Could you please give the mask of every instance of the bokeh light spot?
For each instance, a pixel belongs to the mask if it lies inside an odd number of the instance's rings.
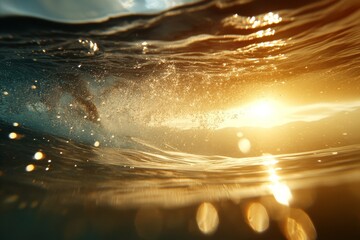
[[[35,160],[43,160],[41,159],[45,158],[45,154],[40,151],[39,151],[35,153],[33,157]]]
[[[316,230],[310,218],[303,210],[299,209],[292,209],[290,213],[290,215],[286,220],[284,228],[287,239],[292,240],[313,240],[317,238],[317,235]]]
[[[251,143],[247,138],[243,138],[239,140],[238,145],[240,151],[245,154],[250,152],[251,148]]]
[[[265,208],[262,204],[258,203],[251,203],[247,209],[247,213],[246,218],[248,224],[254,231],[259,233],[263,232],[267,230],[269,226],[269,216],[266,209]]]
[[[216,209],[211,203],[205,202],[198,207],[198,208],[196,216],[196,221],[199,229],[202,233],[206,235],[210,235],[215,232],[217,228],[219,223],[219,219],[218,214]]]
[[[35,168],[36,167],[32,164],[30,164],[26,166],[25,170],[28,172],[32,172]]]
[[[18,138],[18,134],[14,132],[12,132],[8,135],[9,137],[9,139],[17,139]]]

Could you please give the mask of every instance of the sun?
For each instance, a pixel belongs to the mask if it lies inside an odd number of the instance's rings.
[[[275,103],[273,102],[274,101],[262,99],[264,100],[259,100],[248,105],[246,113],[250,116],[249,117],[256,119],[268,117],[274,115],[275,109]]]

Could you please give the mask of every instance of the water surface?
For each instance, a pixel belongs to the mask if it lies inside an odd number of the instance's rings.
[[[105,238],[146,239],[197,239],[201,238],[230,239],[240,238],[251,239],[355,239],[359,237],[360,124],[359,43],[360,36],[359,3],[349,0],[300,1],[299,2],[269,1],[203,1],[152,15],[133,14],[96,23],[78,24],[48,22],[44,20],[14,17],[2,18],[0,24],[0,141],[1,219],[1,235],[5,238],[35,238],[49,236],[61,239],[101,239]]]

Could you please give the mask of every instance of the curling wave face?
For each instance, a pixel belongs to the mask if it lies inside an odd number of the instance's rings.
[[[128,15],[143,14],[153,14],[190,3],[197,2],[199,0],[125,0],[121,1],[107,0],[100,1],[96,0],[77,1],[65,0],[60,1],[54,0],[30,0],[26,1],[18,0],[0,0],[0,16],[19,16],[34,17],[57,22],[70,23],[80,23],[99,22],[104,21],[110,18]]]

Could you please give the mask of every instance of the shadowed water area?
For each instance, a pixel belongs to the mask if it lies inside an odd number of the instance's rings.
[[[360,3],[352,0],[296,1],[224,1],[201,1],[160,11],[96,19],[96,23],[54,19],[34,14],[37,18],[9,16],[0,18],[0,239],[303,239],[360,239],[360,121]]]

